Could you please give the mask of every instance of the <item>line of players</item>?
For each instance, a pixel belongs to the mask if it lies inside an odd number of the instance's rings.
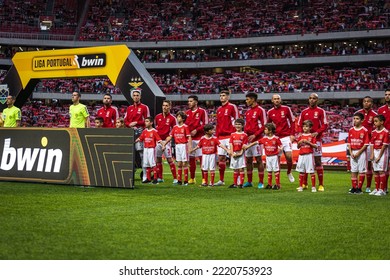
[[[312,121],[311,135],[315,137],[315,147],[313,151],[315,166],[317,172],[319,184],[318,191],[324,191],[323,182],[323,169],[321,161],[321,137],[328,127],[328,123],[325,111],[317,106],[318,102],[318,95],[314,93],[309,96],[309,107],[302,111],[296,122],[291,110],[288,106],[282,105],[282,100],[279,94],[273,95],[271,99],[273,106],[267,113],[257,102],[257,95],[249,92],[246,96],[246,105],[249,107],[245,114],[244,132],[248,135],[248,143],[253,143],[264,137],[265,123],[273,123],[275,127],[275,135],[282,141],[282,150],[287,160],[287,175],[291,183],[295,180],[292,174],[292,143],[295,139],[294,135],[303,133],[303,125],[306,120]],[[217,110],[217,119],[215,135],[221,144],[217,151],[218,157],[219,180],[214,185],[225,185],[224,176],[226,168],[226,161],[229,150],[229,140],[232,133],[237,132],[233,122],[239,118],[237,107],[229,101],[230,95],[229,91],[221,91],[220,96],[221,105]],[[209,123],[207,111],[198,106],[198,99],[196,95],[188,96],[188,109],[182,117],[184,125],[188,126],[191,138],[190,145],[184,149],[190,151],[198,145],[205,133],[204,127]],[[378,113],[384,116],[384,129],[390,130],[390,90],[385,90],[385,105],[379,108],[377,113],[372,109],[373,101],[371,97],[367,96],[363,98],[363,108],[357,112],[363,113],[362,126],[366,128],[370,137],[374,128],[374,118]],[[145,127],[145,118],[150,116],[148,107],[141,103],[141,90],[134,90],[131,94],[135,104],[128,107],[125,119],[125,127],[141,128]],[[258,187],[262,188],[264,184],[264,165],[261,159],[263,148],[259,145],[254,145],[245,151],[246,161],[247,181],[243,186],[248,187],[253,185],[253,160],[256,159],[258,171]],[[166,140],[177,123],[176,118],[170,112],[172,104],[168,101],[164,101],[162,108],[163,112],[155,117],[155,125],[157,133],[162,140]],[[173,183],[178,183],[176,166],[172,158],[172,153],[170,141],[163,141],[157,145],[157,153],[156,170],[157,182],[162,181],[162,159],[163,153],[168,162],[174,179]],[[201,159],[202,153],[200,148],[189,153],[189,170],[185,159],[179,167],[184,171],[184,184],[188,175],[188,184],[195,184],[196,158]],[[373,175],[371,159],[369,155],[365,170],[358,170],[358,173],[366,174],[367,180],[366,192],[370,192]],[[300,186],[297,191],[307,188],[307,173],[302,179],[300,174]],[[360,175],[355,189],[361,189],[364,182],[364,176]],[[352,186],[354,190],[356,174],[355,168],[351,175]],[[386,181],[381,185],[386,186],[389,173],[386,166],[384,172]],[[353,153],[353,147],[350,142],[347,148]],[[145,171],[143,181],[147,180]],[[167,147],[163,150],[164,142]]]
[[[216,174],[211,170],[211,185],[220,186],[225,184],[225,174],[227,157],[230,153],[231,162],[234,157],[230,148],[231,136],[238,131],[235,122],[239,117],[237,106],[229,102],[230,92],[223,89],[220,93],[221,106],[217,110],[216,114],[215,139],[219,142],[216,146],[217,151],[205,151],[208,149],[199,149],[203,144],[204,138],[211,138],[210,131],[214,132],[213,127],[207,126],[209,122],[206,110],[198,106],[198,98],[195,94],[188,97],[188,111],[177,113],[177,119],[170,113],[171,105],[169,101],[164,101],[162,108],[163,112],[155,117],[155,136],[146,134],[152,130],[152,119],[147,119],[148,127],[138,141],[143,142],[145,148],[156,146],[157,159],[155,168],[152,163],[144,164],[150,169],[154,168],[155,179],[145,178],[144,182],[154,181],[156,183],[162,181],[162,159],[163,153],[170,165],[174,183],[191,184],[195,183],[196,160],[198,157],[201,161],[202,170],[206,171],[204,164],[201,159],[203,153],[218,154],[218,159],[219,179],[215,184],[213,178]],[[245,161],[244,166],[240,166],[241,174],[246,166],[247,174],[247,181],[243,184],[243,175],[237,177],[241,178],[239,185],[246,187],[253,186],[253,162],[256,158],[258,173],[258,188],[264,188],[264,165],[262,161],[262,155],[263,147],[257,142],[264,137],[264,133],[267,123],[273,123],[275,135],[281,142],[281,150],[285,155],[287,163],[287,175],[291,183],[295,181],[292,171],[292,143],[295,139],[295,132],[302,132],[303,122],[311,119],[312,125],[311,135],[315,138],[316,145],[314,151],[315,163],[319,181],[319,191],[324,191],[323,182],[323,169],[321,161],[321,137],[328,125],[325,111],[317,106],[318,100],[318,95],[314,93],[310,95],[308,108],[304,110],[296,123],[290,107],[283,105],[280,95],[276,94],[272,96],[273,107],[267,113],[257,102],[257,94],[249,92],[246,96],[246,105],[249,107],[245,114],[245,121],[243,125],[243,131],[247,137],[247,142],[252,144],[240,148],[245,150]],[[179,164],[176,172],[172,158],[172,151],[170,146],[171,138],[175,139],[176,148],[182,146],[176,153],[176,160]],[[307,176],[300,177],[300,187],[307,187]],[[126,114],[125,121],[127,126],[132,127]],[[277,183],[273,188],[280,189],[279,179]],[[208,185],[204,175],[202,185]],[[146,175],[152,173],[146,169]],[[182,180],[182,172],[184,172],[184,179]],[[267,130],[272,133],[272,129]],[[180,153],[184,153],[182,158]]]
[[[365,178],[367,179],[365,192],[371,195],[381,196],[386,195],[389,173],[388,167],[389,161],[389,151],[390,111],[390,88],[385,91],[385,104],[379,108],[377,113],[372,109],[373,105],[373,99],[369,96],[363,97],[363,108],[355,113],[353,117],[353,127],[349,130],[348,137],[347,152],[350,158],[351,182],[352,186],[348,193],[357,194],[361,194]],[[371,184],[374,176],[375,188],[371,192]]]

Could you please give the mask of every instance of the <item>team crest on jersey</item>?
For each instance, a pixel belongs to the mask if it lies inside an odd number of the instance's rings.
[[[225,109],[225,113],[224,113],[227,117],[228,113],[228,109]]]
[[[314,114],[314,118],[318,118],[318,112],[315,112]]]
[[[361,139],[365,138],[364,137],[364,133],[361,133],[360,136]]]
[[[197,112],[195,116],[197,118],[199,118],[199,113]]]
[[[379,135],[379,139],[382,140],[383,139],[383,135]]]
[[[370,116],[368,122],[371,123],[373,122],[373,118],[374,117]]]
[[[283,110],[281,113],[281,117],[285,117],[285,112]]]

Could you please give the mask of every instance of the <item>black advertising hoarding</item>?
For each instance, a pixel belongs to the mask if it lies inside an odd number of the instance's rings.
[[[134,188],[134,163],[133,159],[134,141],[134,134],[132,129],[94,129],[90,128],[80,129],[71,128],[63,129],[28,128],[0,128],[0,180],[7,181],[19,181],[91,186]]]

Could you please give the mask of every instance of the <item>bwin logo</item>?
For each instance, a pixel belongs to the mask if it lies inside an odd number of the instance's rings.
[[[102,54],[91,55],[75,56],[78,66],[78,68],[83,68],[100,67],[104,67],[106,64],[106,54],[102,53]]]
[[[63,154],[60,149],[18,148],[11,147],[11,138],[5,138],[4,141],[3,151],[0,165],[0,169],[7,171],[13,169],[16,163],[17,171],[32,171],[32,170],[36,164],[36,170],[34,171],[48,173],[53,172],[60,173],[61,165]],[[42,147],[46,147],[48,142],[46,137],[43,137],[41,140]],[[54,162],[54,168],[52,167]]]

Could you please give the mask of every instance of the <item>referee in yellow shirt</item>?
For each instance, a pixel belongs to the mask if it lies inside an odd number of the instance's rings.
[[[7,108],[5,108],[0,116],[1,120],[0,123],[3,123],[4,128],[5,127],[20,127],[21,119],[21,111],[18,107],[14,106],[14,104],[16,97],[14,96],[8,95],[6,99]]]
[[[73,104],[71,105],[69,109],[70,121],[70,128],[89,128],[90,126],[90,120],[89,113],[86,106],[80,103],[81,95],[79,92],[73,92],[72,95],[72,100]]]

